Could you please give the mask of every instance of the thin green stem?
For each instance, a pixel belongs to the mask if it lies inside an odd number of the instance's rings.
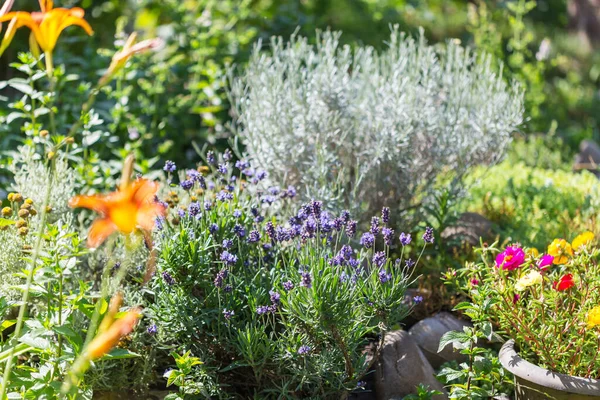
[[[25,288],[23,294],[18,316],[10,346],[11,347],[9,357],[6,363],[3,375],[2,384],[0,391],[0,399],[5,399],[6,391],[12,370],[14,359],[15,347],[21,335],[25,314],[29,299],[29,295],[37,263],[41,249],[43,238],[45,232],[47,217],[47,210],[49,203],[54,180],[55,160],[53,160],[50,165],[48,183],[43,203],[39,229],[38,229],[34,252],[30,265],[27,270],[27,276]]]

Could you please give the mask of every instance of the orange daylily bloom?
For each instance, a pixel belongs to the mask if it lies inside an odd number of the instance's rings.
[[[155,195],[158,189],[158,184],[144,179],[139,179],[131,183],[122,184],[119,190],[107,195],[75,196],[69,202],[69,206],[75,208],[81,207],[96,211],[102,216],[95,220],[90,229],[88,236],[88,247],[96,248],[112,234],[118,231],[127,235],[139,229],[148,235],[155,225],[156,217],[164,215],[165,207],[155,201]]]
[[[106,354],[119,343],[122,338],[132,332],[137,322],[141,317],[141,310],[138,308],[128,312],[121,318],[114,321],[107,330],[101,333],[92,340],[87,347],[86,352],[88,359],[92,360],[100,358]]]
[[[145,52],[149,50],[155,49],[163,44],[163,42],[160,38],[149,39],[136,43],[137,37],[137,33],[133,32],[128,38],[123,48],[114,54],[110,65],[100,82],[100,86],[102,86],[110,81],[111,78],[120,70],[124,67],[127,62],[133,55]]]
[[[38,45],[47,55],[53,51],[56,45],[58,38],[63,30],[72,25],[76,25],[82,27],[89,36],[93,33],[92,28],[84,18],[84,9],[76,7],[70,9],[62,8],[53,8],[53,0],[39,0],[41,11],[31,13],[22,11],[10,12],[0,16],[0,22],[11,21],[15,20],[14,24],[5,36],[5,40],[10,42],[15,30],[21,27],[26,26],[30,29]]]

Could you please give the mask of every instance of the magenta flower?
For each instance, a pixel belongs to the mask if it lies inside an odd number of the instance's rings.
[[[548,254],[541,256],[538,262],[538,268],[542,270],[543,271],[547,271],[548,267],[552,265],[554,260],[554,256]]]
[[[477,286],[479,284],[479,280],[475,278],[472,278],[470,281],[470,282],[473,286]]]
[[[519,268],[524,262],[525,258],[525,254],[522,248],[515,246],[508,246],[504,251],[497,255],[496,260],[496,266],[501,267],[505,270],[513,270]]]

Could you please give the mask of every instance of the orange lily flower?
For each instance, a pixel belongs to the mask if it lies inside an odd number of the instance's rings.
[[[124,67],[127,62],[133,55],[145,52],[156,48],[162,46],[163,42],[160,38],[149,39],[136,43],[137,37],[137,33],[133,32],[128,38],[123,48],[114,54],[110,65],[100,82],[99,86],[102,86],[109,82],[112,77],[120,70]]]
[[[93,360],[101,357],[108,353],[111,349],[115,347],[122,338],[132,332],[137,322],[141,317],[141,310],[138,308],[128,312],[121,318],[116,320],[109,326],[107,330],[101,333],[92,340],[87,347],[86,352],[88,359]]]
[[[120,189],[107,195],[75,196],[69,202],[69,206],[73,208],[88,208],[102,215],[92,225],[88,234],[88,246],[93,248],[97,247],[106,240],[109,236],[118,231],[127,235],[139,229],[148,235],[155,225],[156,217],[164,215],[165,210],[162,205],[154,201],[159,184],[143,179],[139,179],[130,184],[122,185]]]
[[[4,48],[11,42],[15,30],[26,25],[30,30],[40,48],[46,53],[47,67],[50,73],[52,65],[52,53],[56,45],[58,38],[63,30],[72,25],[76,25],[82,27],[89,36],[93,33],[92,28],[84,18],[84,10],[78,7],[69,9],[63,8],[53,8],[53,0],[39,0],[41,11],[32,13],[22,11],[10,12],[0,16],[0,22],[11,21],[15,21],[6,33],[3,43]]]

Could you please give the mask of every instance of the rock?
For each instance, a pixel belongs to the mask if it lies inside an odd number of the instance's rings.
[[[401,330],[386,333],[381,351],[375,365],[375,391],[377,400],[384,400],[401,399],[407,395],[416,393],[416,387],[420,384],[428,385],[430,389],[445,393],[443,386],[435,377],[435,372],[417,345],[411,338],[408,332]],[[445,394],[433,396],[434,400],[448,399]]]
[[[576,171],[581,170],[587,170],[593,173],[598,177],[600,177],[600,170],[598,167],[600,164],[600,146],[594,142],[590,140],[583,140],[580,145],[580,151],[577,155],[575,159],[574,168],[572,168]]]
[[[424,319],[413,326],[409,331],[411,338],[417,343],[432,366],[436,369],[440,367],[444,362],[455,360],[461,362],[466,360],[465,356],[454,350],[452,345],[448,345],[438,354],[438,350],[441,337],[449,331],[463,331],[463,327],[472,325],[469,322],[460,320],[448,312],[440,312],[432,317]]]
[[[481,215],[476,213],[466,212],[460,216],[456,224],[445,229],[441,234],[443,240],[466,242],[473,246],[479,245],[481,238],[487,239],[493,235],[492,229],[493,223]]]

